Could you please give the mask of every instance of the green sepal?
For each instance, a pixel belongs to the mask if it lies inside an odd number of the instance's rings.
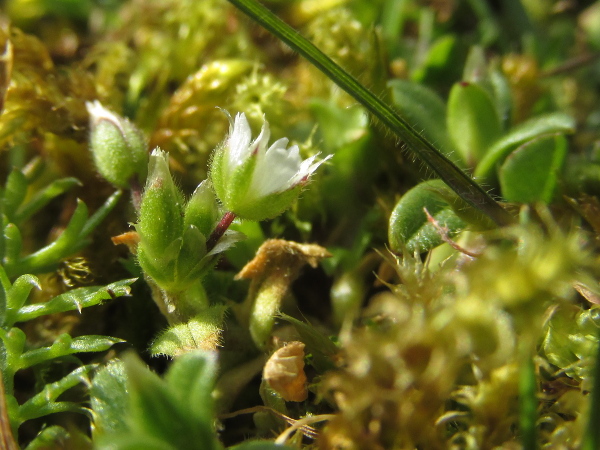
[[[175,240],[181,237],[183,230],[184,202],[183,195],[175,185],[169,171],[167,154],[156,148],[150,158],[148,180],[143,195],[136,229],[140,236],[139,248],[143,250],[149,258],[157,260],[165,257],[164,253],[172,244]]]
[[[268,195],[255,200],[251,200],[239,205],[238,209],[233,211],[238,216],[242,219],[258,221],[261,221],[273,218],[279,215],[289,208],[294,201],[299,197],[303,187],[299,185],[285,191]]]
[[[215,195],[210,182],[206,179],[198,185],[188,202],[185,208],[184,223],[184,230],[193,225],[205,236],[209,236],[213,230],[219,217],[219,210]]]
[[[248,191],[253,177],[253,173],[256,165],[257,159],[256,155],[252,155],[246,159],[237,167],[233,171],[229,176],[219,180],[219,184],[226,185],[220,189],[224,192],[224,196],[219,196],[226,210],[233,212],[237,215],[240,208],[243,209],[248,202]],[[225,164],[222,170],[228,170]],[[227,153],[223,152],[224,156]],[[213,184],[215,183],[213,179]]]

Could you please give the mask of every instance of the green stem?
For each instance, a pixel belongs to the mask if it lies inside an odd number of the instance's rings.
[[[600,448],[600,383],[600,344],[597,350],[595,365],[593,375],[593,384],[591,393],[588,423],[588,425],[581,448],[584,450],[594,450]],[[598,337],[600,341],[600,330],[599,328]]]
[[[514,218],[497,203],[471,178],[457,167],[413,128],[390,107],[365,87],[355,78],[343,69],[304,37],[255,0],[227,0],[272,33],[313,64],[339,86],[353,97],[404,141],[412,151],[432,169],[442,180],[469,204],[488,216],[498,225],[506,225],[514,222]]]
[[[538,401],[537,400],[537,385],[535,369],[535,365],[530,352],[523,352],[520,364],[519,383],[519,422],[521,437],[521,443],[524,449],[534,450],[539,447],[537,445],[536,426]]]

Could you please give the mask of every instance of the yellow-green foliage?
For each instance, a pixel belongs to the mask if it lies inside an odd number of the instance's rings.
[[[544,334],[562,332],[552,328],[560,318],[547,319],[565,309],[590,316],[573,302],[576,293],[572,284],[590,274],[590,257],[581,246],[583,235],[575,230],[567,234],[560,232],[553,223],[546,230],[539,225],[525,223],[491,235],[473,246],[479,255],[475,258],[464,255],[447,261],[434,273],[417,257],[387,258],[397,271],[399,283],[372,298],[363,314],[363,325],[341,335],[343,354],[342,370],[325,375],[321,389],[341,411],[326,427],[321,439],[323,447],[349,449],[376,448],[492,448],[518,442],[518,421],[519,371],[524,359],[535,359],[538,397],[548,399],[539,405],[541,416],[549,425],[541,442],[558,444],[577,435],[581,427],[580,410],[585,404],[583,389],[573,380],[554,378],[564,370],[570,372],[583,364],[591,367],[598,332],[587,338],[573,327],[569,332],[577,333],[569,347],[566,336],[560,341],[546,339],[546,352],[575,353],[582,359],[576,366],[570,367],[572,361],[549,355],[549,361],[537,356],[537,345]],[[589,341],[583,356],[581,339]],[[551,368],[550,362],[559,366],[558,372]]]

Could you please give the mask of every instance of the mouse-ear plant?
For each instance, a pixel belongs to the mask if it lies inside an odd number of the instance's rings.
[[[240,234],[227,230],[235,218],[258,221],[274,217],[290,207],[319,165],[327,159],[315,163],[316,155],[303,160],[297,145],[287,148],[288,139],[283,138],[268,146],[270,134],[266,119],[258,137],[252,142],[251,130],[245,115],[241,113],[231,120],[229,134],[213,155],[210,171],[210,179],[201,183],[188,201],[170,176],[167,153],[155,148],[150,157],[148,178],[142,197],[136,229],[139,236],[137,259],[153,289],[153,298],[172,327],[160,335],[151,348],[153,352],[174,356],[194,348],[216,348],[225,310],[222,305],[212,305],[204,292],[202,278],[216,263],[219,255],[240,239]]]

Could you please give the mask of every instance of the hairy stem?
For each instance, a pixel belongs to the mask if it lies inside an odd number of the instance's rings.
[[[442,180],[470,205],[479,210],[499,225],[506,225],[514,222],[514,218],[497,203],[470,177],[457,167],[441,153],[404,119],[398,115],[395,111],[364,86],[355,78],[342,68],[304,37],[255,0],[227,0],[272,33],[313,64],[339,86],[353,97],[405,142],[411,150],[433,170]]]

